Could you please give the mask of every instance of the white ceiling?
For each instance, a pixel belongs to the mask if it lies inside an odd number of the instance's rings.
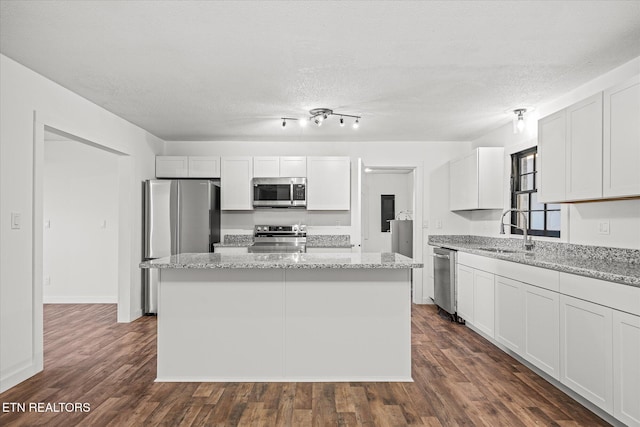
[[[165,140],[471,140],[512,120],[510,110],[544,103],[640,55],[640,1],[143,1],[26,1],[0,0],[0,52]],[[318,106],[363,117],[359,130],[339,127],[335,118],[320,128],[281,127],[280,116],[297,117]]]

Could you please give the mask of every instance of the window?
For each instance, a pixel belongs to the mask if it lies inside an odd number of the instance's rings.
[[[560,204],[553,204],[537,203],[537,146],[512,155],[512,173],[511,178],[512,208],[524,211],[527,218],[528,230],[529,235],[553,237],[560,237]],[[516,212],[511,212],[511,223],[523,227],[523,216]],[[512,226],[511,234],[523,234],[522,230]]]

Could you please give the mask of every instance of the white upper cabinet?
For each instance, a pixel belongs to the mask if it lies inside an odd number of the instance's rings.
[[[222,157],[221,162],[221,210],[253,210],[251,192],[252,188],[251,184],[253,169],[253,157]]]
[[[194,178],[220,178],[220,157],[216,156],[190,156],[188,159],[188,165],[189,167],[188,176]]]
[[[188,156],[156,156],[156,178],[177,178],[188,177]]]
[[[254,157],[253,176],[256,177],[307,177],[307,164],[306,157],[300,156],[289,156],[285,157],[269,156],[264,156],[260,157]]]
[[[562,110],[553,114],[540,119],[538,123],[538,202],[553,202],[562,201],[566,200],[565,181],[566,145],[566,111]]]
[[[640,162],[640,75],[607,90],[594,95],[553,114],[540,119],[538,123],[539,181],[538,201],[546,203],[559,202],[569,202],[640,196],[640,170],[637,166]]]
[[[350,210],[350,191],[351,187],[350,174],[350,161],[349,157],[307,157],[307,210]]]
[[[603,197],[608,198],[613,197],[640,196],[640,75],[631,79],[604,92],[603,175]]]
[[[468,155],[460,159],[450,162],[450,210],[502,209],[504,207],[503,200],[503,194],[504,184],[503,180],[504,158],[504,149],[500,147],[479,147]]]
[[[280,172],[279,157],[275,156],[271,156],[267,157],[253,157],[253,177],[259,178],[268,177],[280,177]]]
[[[279,158],[280,172],[281,177],[307,177],[307,158],[303,156],[288,156]]]
[[[220,157],[216,156],[156,156],[156,178],[220,178]]]
[[[565,183],[566,199],[570,201],[589,200],[597,199],[602,197],[602,93],[597,94],[567,108],[566,119],[567,132],[566,141],[566,179]]]

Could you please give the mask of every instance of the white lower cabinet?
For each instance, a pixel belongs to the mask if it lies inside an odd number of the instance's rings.
[[[555,379],[560,379],[560,359],[559,336],[560,309],[559,294],[536,286],[525,284],[523,289],[524,301],[524,340],[523,357],[531,363]]]
[[[496,275],[495,282],[495,339],[500,343],[519,354],[523,353],[524,337],[524,309],[525,301],[524,292],[525,284],[521,282]]]
[[[619,311],[613,309],[613,350],[614,416],[621,421],[630,426],[640,426],[640,317]]]
[[[473,325],[477,329],[492,338],[494,337],[494,319],[495,307],[494,284],[494,275],[485,271],[480,270],[461,264],[457,264],[457,315],[466,321],[469,325]]]
[[[457,264],[457,315],[465,320],[469,324],[474,324],[474,269],[460,264]]]
[[[640,288],[483,257],[461,253],[458,258],[457,271],[457,312],[470,326],[488,336],[489,340],[512,351],[537,368],[628,426],[640,427]]]
[[[565,295],[560,295],[560,352],[561,356],[560,371],[560,381],[573,390],[609,413],[613,413],[613,367],[612,358],[613,342],[612,309],[586,301]]]
[[[475,270],[474,273],[474,318],[473,325],[479,330],[493,338],[494,336],[494,328],[495,324],[494,319],[495,307],[494,284],[494,275],[485,271]]]
[[[495,282],[496,290],[496,323],[495,338],[499,343],[512,350],[555,379],[559,379],[559,294],[555,292],[508,278],[496,276]]]

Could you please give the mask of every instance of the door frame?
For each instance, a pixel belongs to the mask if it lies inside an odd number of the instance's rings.
[[[422,230],[423,218],[424,172],[424,167],[423,162],[410,163],[406,162],[393,163],[391,162],[382,164],[378,163],[369,164],[365,164],[362,159],[358,159],[358,166],[357,170],[358,174],[358,214],[357,222],[358,226],[356,231],[357,235],[357,244],[361,246],[364,229],[363,219],[365,206],[363,204],[363,192],[365,188],[363,181],[367,168],[378,170],[385,170],[403,169],[410,170],[413,175],[413,184],[412,205],[414,226],[413,233],[413,259],[417,262],[423,262],[423,234]],[[413,285],[412,302],[418,304],[427,304],[428,302],[423,289],[424,285],[424,274],[422,268],[412,269],[412,281]]]
[[[132,191],[131,186],[133,170],[132,157],[127,153],[121,152],[86,138],[82,132],[60,119],[34,111],[33,122],[33,188],[32,253],[32,330],[34,363],[37,372],[43,370],[43,337],[44,333],[43,316],[43,275],[44,171],[45,129],[68,138],[118,155],[118,266],[117,322],[130,322],[133,318],[131,310],[132,272],[131,268],[132,250],[131,227],[132,205],[131,201]]]

